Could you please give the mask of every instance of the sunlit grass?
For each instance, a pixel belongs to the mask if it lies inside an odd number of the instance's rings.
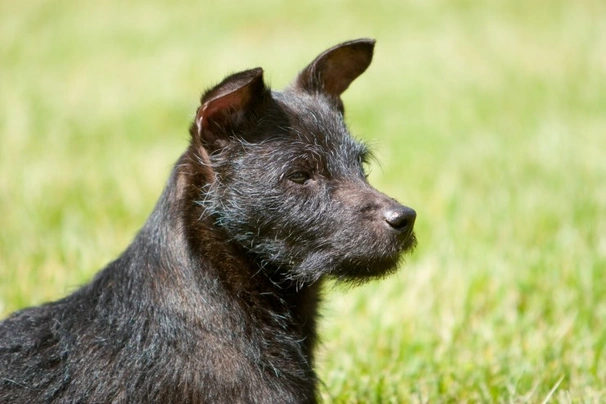
[[[402,2],[384,1],[356,7],[342,2],[265,2],[261,5],[207,5],[202,2],[74,2],[54,1],[0,2],[0,312],[6,314],[19,308],[57,298],[75,289],[123,250],[150,212],[173,163],[187,143],[187,129],[201,91],[230,72],[261,65],[274,87],[284,86],[318,52],[342,40],[371,35],[378,40],[373,66],[344,94],[351,131],[373,144],[381,165],[373,167],[371,180],[382,190],[417,210],[419,247],[395,277],[356,289],[327,288],[319,362],[323,396],[329,402],[526,401],[602,401],[606,395],[606,326],[606,95],[606,25],[601,21],[606,5],[597,1],[495,1],[480,5],[465,1]]]

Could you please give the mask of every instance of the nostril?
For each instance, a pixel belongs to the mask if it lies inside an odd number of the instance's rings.
[[[416,217],[416,213],[413,209],[402,206],[397,207],[389,209],[384,213],[385,220],[393,229],[402,232],[411,230],[414,224]]]

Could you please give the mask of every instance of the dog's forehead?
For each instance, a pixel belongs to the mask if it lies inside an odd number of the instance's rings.
[[[365,146],[351,136],[343,118],[343,114],[335,107],[333,102],[322,95],[314,95],[296,91],[288,91],[284,92],[272,92],[273,97],[283,109],[288,122],[288,133],[300,141],[320,146],[327,149],[356,154],[362,152]]]

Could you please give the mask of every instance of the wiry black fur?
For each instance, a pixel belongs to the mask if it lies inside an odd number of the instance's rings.
[[[365,146],[351,138],[345,125],[339,96],[370,62],[374,40],[356,40],[333,47],[315,59],[283,93],[272,92],[264,85],[260,68],[231,75],[205,94],[191,131],[191,145],[177,163],[155,209],[130,246],[87,285],[62,300],[19,311],[0,323],[0,403],[70,402],[159,403],[243,402],[272,403],[316,402],[317,379],[312,366],[320,283],[327,275],[351,282],[384,275],[394,270],[402,252],[414,246],[414,212],[373,189],[365,179],[362,164],[369,154]]]

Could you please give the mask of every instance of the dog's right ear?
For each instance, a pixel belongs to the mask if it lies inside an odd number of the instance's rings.
[[[341,95],[357,77],[367,69],[372,60],[375,41],[367,38],[363,38],[342,43],[326,50],[313,60],[297,77],[293,87],[311,93],[321,93],[336,101],[338,106],[342,109]]]
[[[263,71],[260,67],[228,76],[220,83],[204,93],[201,99],[201,105],[198,109],[195,120],[190,131],[193,136],[198,138],[204,147],[214,149],[227,141],[232,131],[244,122],[247,114],[254,106],[262,101],[269,90],[265,85],[263,79]]]

